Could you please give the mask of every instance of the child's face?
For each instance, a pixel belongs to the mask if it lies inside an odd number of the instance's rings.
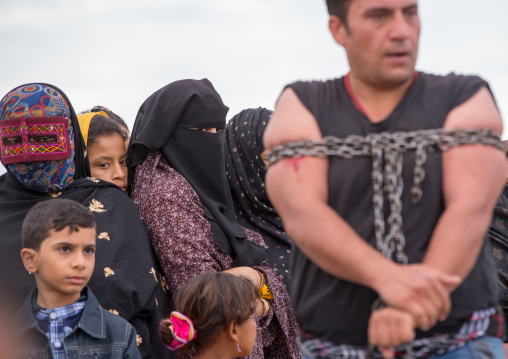
[[[91,175],[96,178],[113,183],[121,188],[125,192],[127,188],[127,163],[126,165],[127,153],[125,147],[125,142],[119,134],[114,134],[112,135],[99,137],[94,145],[87,150],[90,164]]]
[[[58,232],[51,230],[49,235],[42,243],[39,252],[35,252],[35,259],[36,271],[34,272],[39,292],[39,298],[42,299],[47,308],[58,307],[72,303],[78,300],[81,292],[91,278],[95,263],[96,235],[95,228],[79,228],[78,232],[69,233],[69,226]]]
[[[255,343],[257,330],[256,323],[254,316],[252,313],[251,317],[241,325],[237,326],[238,338],[240,343],[241,355],[246,357],[251,354]]]

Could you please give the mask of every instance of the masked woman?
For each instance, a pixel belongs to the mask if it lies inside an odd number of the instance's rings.
[[[268,198],[264,183],[267,166],[263,158],[264,154],[263,135],[267,124],[273,111],[260,107],[243,110],[232,118],[225,127],[225,151],[226,173],[233,200],[235,213],[238,223],[242,226],[259,233],[262,237],[269,253],[267,262],[287,286],[289,281],[289,271],[290,241],[284,231],[281,220]]]
[[[89,284],[102,307],[128,320],[136,328],[139,348],[143,357],[168,357],[167,351],[158,336],[158,319],[168,311],[163,278],[158,270],[158,265],[153,255],[147,230],[134,203],[117,187],[110,183],[91,178],[83,140],[76,115],[66,95],[55,86],[35,83],[17,87],[8,93],[0,102],[0,158],[7,171],[0,179],[0,272],[3,276],[1,284],[0,293],[9,293],[15,307],[35,284],[34,277],[25,271],[20,256],[22,223],[28,210],[36,203],[58,197],[72,199],[87,206],[95,215],[97,226],[97,247],[94,273]]]
[[[224,271],[249,278],[259,290],[261,297],[257,304],[257,339],[251,358],[299,358],[296,343],[297,328],[287,292],[278,276],[265,262],[268,255],[261,236],[240,226],[235,219],[232,200],[224,171],[223,131],[228,110],[209,80],[178,80],[153,93],[140,108],[133,129],[128,158],[132,186],[132,196],[149,228],[153,245],[169,284],[170,291],[175,294],[183,284],[195,276],[212,271]]]

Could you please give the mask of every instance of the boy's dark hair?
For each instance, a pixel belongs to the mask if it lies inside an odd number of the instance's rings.
[[[211,272],[192,278],[182,287],[178,293],[176,301],[176,310],[182,313],[191,319],[197,334],[195,339],[191,342],[198,347],[209,345],[223,332],[228,329],[231,323],[241,325],[255,313],[256,307],[256,301],[259,297],[256,289],[250,280],[244,277],[239,277],[228,273],[216,272]],[[172,333],[167,326],[161,325],[160,336],[165,343],[170,344],[173,339]],[[191,349],[192,345],[186,345],[177,350],[180,356],[185,356]]]
[[[76,201],[65,199],[56,198],[47,200],[38,203],[31,208],[25,218],[22,227],[22,247],[32,249],[39,251],[42,243],[49,235],[50,230],[60,231],[68,227],[69,233],[78,232],[80,228],[96,228],[95,218],[89,209]]]
[[[91,119],[89,127],[88,132],[87,148],[91,148],[96,144],[99,137],[106,136],[110,136],[114,134],[119,134],[125,142],[127,139],[127,133],[124,132],[114,120],[102,115],[96,115]]]
[[[326,0],[327,8],[328,8],[328,12],[330,15],[334,15],[336,16],[343,22],[347,30],[347,17],[349,8],[353,0]]]

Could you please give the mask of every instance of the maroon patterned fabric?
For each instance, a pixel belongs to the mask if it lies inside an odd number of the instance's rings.
[[[193,277],[211,271],[220,271],[232,268],[233,261],[231,257],[221,251],[213,237],[210,223],[205,214],[204,208],[198,196],[186,179],[170,166],[159,152],[150,151],[142,164],[137,166],[132,193],[132,197],[149,229],[153,246],[161,264],[171,292],[175,294],[183,284]],[[266,317],[259,319],[256,343],[253,352],[249,358],[256,359],[271,359],[300,358],[296,343],[298,329],[287,292],[283,284],[267,263],[263,262],[257,269],[265,273],[270,288],[274,295],[270,312]],[[258,233],[245,229],[249,240],[264,247],[263,239]]]

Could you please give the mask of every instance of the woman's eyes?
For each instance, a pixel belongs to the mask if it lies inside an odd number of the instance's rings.
[[[40,136],[29,136],[27,140],[31,143],[38,143],[53,142],[57,141],[57,136],[55,135],[44,135]],[[22,143],[22,137],[18,136],[14,137],[8,137],[3,139],[3,144],[6,145],[13,145]]]
[[[192,130],[196,130],[205,132],[214,133],[219,133],[224,131],[224,128],[189,128]]]
[[[28,138],[29,142],[33,143],[36,142],[52,142],[57,141],[57,136],[53,135],[46,135],[42,136],[29,136]]]
[[[3,139],[3,144],[6,145],[11,145],[18,144],[22,142],[22,138],[20,137],[8,137]]]

